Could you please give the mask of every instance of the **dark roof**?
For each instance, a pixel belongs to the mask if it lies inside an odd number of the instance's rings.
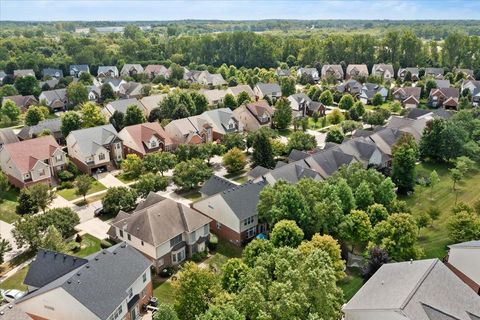
[[[433,307],[426,304],[421,303],[422,306],[425,312],[430,320],[458,320],[458,318],[452,316]]]
[[[236,186],[237,185],[224,178],[220,177],[216,175],[212,175],[203,185],[199,192],[207,196],[210,196]]]
[[[288,161],[291,162],[300,160],[309,157],[309,155],[307,152],[294,149],[293,148],[288,157]]]
[[[438,108],[440,109],[433,110],[434,117],[436,117],[444,119],[448,119],[455,113],[451,111],[442,108]]]
[[[471,241],[454,244],[447,246],[450,248],[480,248],[480,240],[473,240]]]
[[[271,94],[275,92],[281,92],[281,88],[280,88],[279,84],[275,83],[257,83],[256,86],[260,89],[262,94],[266,95]]]
[[[416,108],[412,108],[406,116],[407,118],[412,119],[416,119],[427,114],[428,114],[433,112],[431,110]]]
[[[262,181],[254,183],[255,182],[248,182],[242,185],[231,188],[224,191],[220,193],[220,195],[238,218],[241,220],[243,220],[251,216],[256,214],[257,210],[256,207],[259,199],[259,195],[261,191],[267,184],[267,182],[262,180]]]
[[[45,130],[49,130],[52,134],[61,132],[61,127],[62,123],[61,118],[56,118],[54,119],[48,119],[41,121],[36,125],[32,126],[24,126],[18,134],[17,134],[20,139],[25,140],[29,139],[40,134]]]
[[[31,264],[28,272],[23,283],[26,285],[38,288],[42,287],[47,284],[74,270],[88,262],[88,260],[48,250],[40,249],[37,253],[35,259]]]
[[[257,166],[251,170],[247,173],[247,177],[248,176],[255,179],[271,171],[271,170],[262,166]]]

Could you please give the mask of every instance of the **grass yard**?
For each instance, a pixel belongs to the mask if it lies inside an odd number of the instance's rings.
[[[4,282],[0,283],[0,289],[15,289],[23,291],[27,291],[27,286],[23,284],[23,282],[25,278],[29,268],[29,266],[25,266],[25,267],[21,269],[10,277],[5,280]]]
[[[0,219],[8,223],[12,223],[16,221],[20,216],[16,214],[15,209],[17,204],[17,200],[19,193],[18,189],[12,187],[6,192],[0,195]]]
[[[452,243],[448,236],[447,223],[448,219],[451,214],[451,210],[455,205],[455,200],[456,196],[452,189],[452,181],[449,174],[447,165],[439,164],[423,163],[417,166],[417,175],[421,176],[428,177],[431,171],[436,170],[440,178],[440,182],[433,188],[433,193],[430,187],[424,187],[417,185],[413,194],[409,197],[402,197],[401,199],[406,201],[411,210],[414,215],[427,210],[432,207],[438,207],[442,212],[439,218],[435,221],[431,227],[425,228],[420,231],[419,243],[425,253],[425,258],[443,258],[446,253],[446,246]],[[467,174],[463,181],[457,184],[458,194],[458,198],[457,203],[462,202],[471,205],[480,199],[480,168],[476,167],[472,172]]]
[[[89,234],[82,235],[82,239],[81,248],[78,252],[69,254],[74,255],[80,257],[85,257],[101,250],[101,248],[100,244],[101,240]]]
[[[231,180],[240,184],[243,184],[247,182],[248,181],[248,177],[246,176],[239,176],[241,177],[237,177],[232,179]]]
[[[218,271],[229,258],[241,257],[242,249],[226,241],[219,238],[218,241],[218,245],[216,250],[214,254],[204,262],[212,266],[214,266]]]
[[[128,175],[124,174],[120,174],[114,177],[118,178],[117,179],[126,184],[133,182],[137,181],[136,180],[132,178]]]
[[[201,195],[199,191],[197,190],[190,190],[192,191],[181,192],[177,191],[176,193],[180,196],[184,198],[193,202],[197,201],[197,200],[201,199]]]
[[[101,200],[105,197],[106,193],[106,192],[99,194],[89,197],[87,195],[86,201],[83,200],[83,198],[80,200],[75,201],[74,204],[78,206],[83,206],[96,201]]]
[[[349,301],[362,286],[363,284],[363,280],[360,275],[360,271],[356,268],[350,268],[346,270],[347,276],[338,283],[338,286],[342,289],[344,293],[345,301]]]
[[[76,194],[76,188],[72,188],[70,189],[66,189],[58,190],[57,193],[59,195],[65,199],[69,201],[75,200],[79,198],[83,198],[83,197]],[[106,187],[98,181],[94,180],[89,191],[88,190],[87,196],[90,194],[106,190]]]
[[[280,130],[276,130],[278,134],[287,138],[289,138],[289,137],[294,131],[291,129],[284,129]]]
[[[160,302],[169,304],[173,304],[175,300],[174,295],[174,289],[170,281],[166,281],[162,283],[161,284],[157,276],[153,276],[153,295],[158,298]]]
[[[314,130],[318,130],[322,128],[322,117],[319,118],[316,124],[314,122],[312,117],[309,117],[308,120],[308,129]],[[325,126],[331,125],[330,124],[328,120],[328,117],[326,118],[327,120]]]

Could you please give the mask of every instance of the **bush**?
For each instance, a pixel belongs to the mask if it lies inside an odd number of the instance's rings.
[[[159,272],[159,275],[164,278],[167,278],[171,276],[175,273],[176,269],[174,267],[170,266],[163,269]]]
[[[81,248],[81,244],[75,241],[72,241],[67,244],[67,249],[72,252],[78,252]]]
[[[83,239],[81,235],[79,234],[77,234],[75,240],[76,242],[81,243]]]
[[[100,245],[101,248],[104,249],[110,248],[112,245],[113,244],[109,241],[104,239],[105,240],[101,240]]]
[[[207,246],[211,251],[215,251],[217,249],[218,245],[218,237],[216,235],[212,234],[210,234],[210,238]]]
[[[191,258],[191,260],[197,263],[203,261],[207,256],[207,252],[205,251],[201,252],[198,252],[193,254]]]
[[[63,189],[70,189],[74,188],[74,186],[73,182],[69,181],[63,181],[63,183],[62,181],[58,187],[58,189],[62,190]]]
[[[59,180],[63,182],[69,181],[73,181],[75,177],[75,175],[71,172],[63,170],[65,171],[59,171],[58,176]]]

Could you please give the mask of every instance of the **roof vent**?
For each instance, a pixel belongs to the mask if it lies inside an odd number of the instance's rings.
[[[105,256],[106,253],[105,249],[104,251],[103,249],[102,254],[104,254]]]
[[[81,282],[82,281],[78,280],[77,283],[80,284]]]
[[[78,271],[77,276],[80,276],[82,274],[79,272]]]
[[[11,304],[7,307],[10,309],[14,308],[13,307],[13,305]]]
[[[98,261],[99,259],[97,255],[94,259],[96,260],[94,261]]]
[[[55,252],[54,255],[55,258],[57,256],[57,252]]]
[[[87,270],[89,268],[91,267],[88,265],[86,265]]]
[[[382,285],[384,285],[384,281],[382,279],[381,284]]]
[[[70,284],[71,284],[71,280],[67,280],[67,283]]]

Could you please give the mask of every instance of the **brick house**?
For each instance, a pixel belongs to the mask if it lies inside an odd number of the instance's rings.
[[[457,109],[459,96],[459,88],[440,88],[438,89],[432,89],[429,96],[428,101],[428,105],[432,107],[443,107],[446,109]]]
[[[175,145],[157,121],[152,123],[145,123],[124,127],[119,133],[119,137],[123,142],[124,150],[124,154],[136,154],[142,158],[147,154],[162,151],[172,151],[175,147]]]

